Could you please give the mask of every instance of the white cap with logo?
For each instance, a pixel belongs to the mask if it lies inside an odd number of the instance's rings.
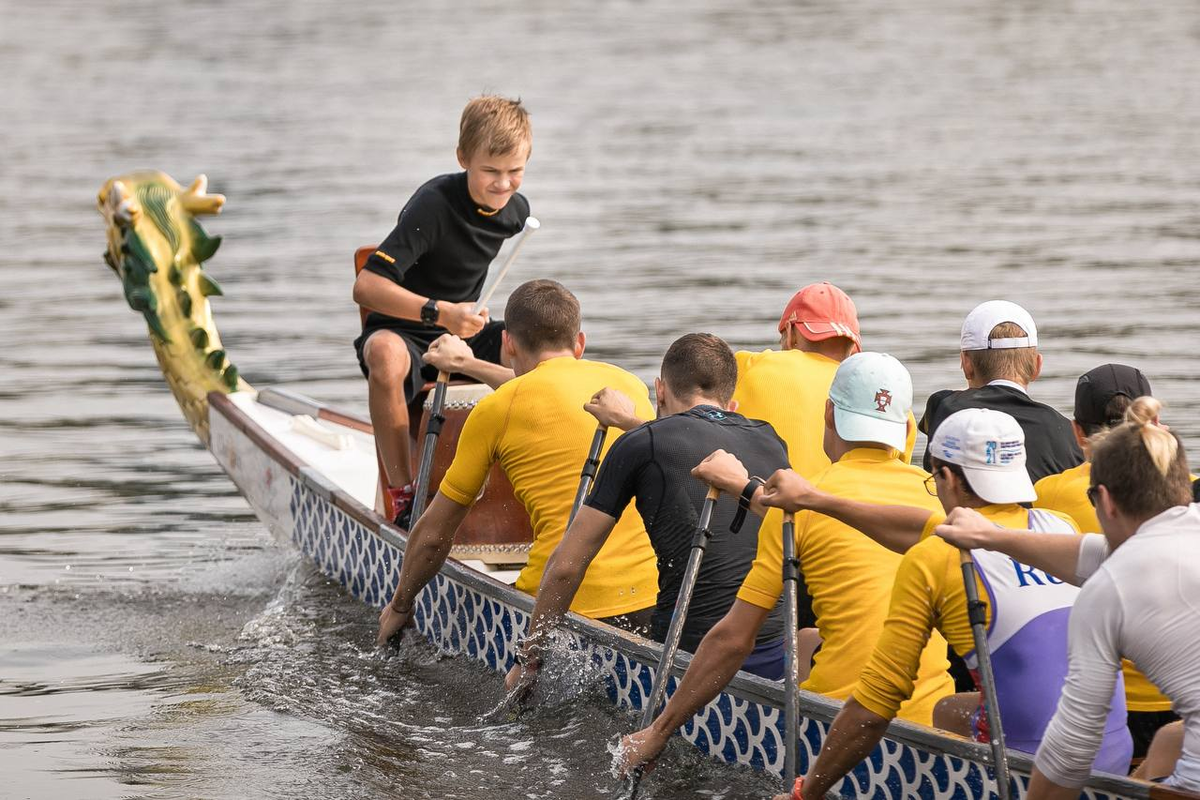
[[[834,420],[836,433],[845,441],[879,443],[903,451],[906,443],[908,415],[912,405],[912,384],[910,374],[898,360],[887,354],[872,352],[863,352],[849,356],[838,366],[830,389],[829,398],[834,407]]]
[[[1022,307],[1009,301],[1001,300],[991,300],[978,305],[967,315],[961,328],[960,343],[960,350],[967,351],[1038,347],[1037,329],[1032,316]],[[998,325],[1006,322],[1014,323],[1022,328],[1027,334],[1023,337],[989,339],[992,330]]]
[[[1031,502],[1036,499],[1036,493],[1026,470],[1025,434],[1017,421],[1006,413],[989,409],[966,409],[950,415],[938,426],[930,443],[930,455],[941,461],[956,464],[962,468],[970,488],[977,496],[989,503],[1012,503]]]

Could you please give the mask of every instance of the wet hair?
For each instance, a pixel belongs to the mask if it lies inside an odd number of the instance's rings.
[[[985,383],[1000,379],[1006,379],[1025,384],[1032,382],[1037,372],[1037,347],[1032,347],[964,351],[966,356],[971,363],[980,382]],[[996,325],[989,334],[989,340],[1026,337],[1028,333],[1014,322],[1003,322]]]
[[[541,279],[526,282],[517,287],[508,298],[504,316],[507,333],[524,349],[533,352],[574,348],[581,326],[581,314],[578,299],[561,284],[553,280]]]
[[[500,156],[518,152],[523,147],[531,148],[532,134],[529,115],[519,99],[514,100],[494,95],[484,95],[471,99],[462,112],[458,148],[463,158],[469,159],[482,149],[492,156]]]
[[[723,405],[727,405],[732,397],[737,382],[737,365],[735,357],[726,342],[711,333],[690,333],[679,338],[670,346],[663,359],[660,375],[675,397],[683,399],[698,395],[716,400]]]
[[[944,461],[935,457],[931,456],[931,474],[935,474],[943,468],[947,469],[953,474],[959,478],[969,499],[981,499],[975,493],[961,465],[950,462]]]
[[[1182,443],[1174,433],[1154,423],[1161,409],[1161,402],[1151,397],[1138,397],[1127,409],[1124,422],[1109,429],[1094,440],[1091,473],[1091,486],[1105,486],[1117,507],[1125,514],[1138,519],[1153,517],[1172,507],[1190,503],[1192,494],[1186,456]]]
[[[1127,411],[1134,401],[1125,394],[1115,394],[1108,401],[1104,410],[1105,423],[1101,424],[1076,422],[1087,437],[1091,437],[1123,422]]]

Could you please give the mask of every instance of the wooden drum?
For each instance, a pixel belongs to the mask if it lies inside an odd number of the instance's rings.
[[[516,565],[526,562],[534,536],[525,508],[514,496],[512,487],[499,464],[494,464],[480,496],[458,530],[450,555],[458,560],[478,560],[490,564]],[[479,400],[492,392],[491,388],[483,384],[450,384],[447,389],[444,413],[445,421],[435,449],[429,484],[428,507],[453,459],[466,418]],[[413,472],[415,476],[431,410],[433,394],[431,390],[423,403],[420,425],[413,448]]]

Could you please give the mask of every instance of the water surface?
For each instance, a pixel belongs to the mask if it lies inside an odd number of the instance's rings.
[[[1191,451],[1200,451],[1200,311],[1193,291],[1200,267],[1200,8],[1193,3],[870,2],[534,3],[449,2],[423,8],[386,3],[183,2],[5,3],[0,3],[0,70],[11,77],[0,100],[0,334],[7,345],[0,357],[0,772],[16,797],[475,797],[485,790],[514,796],[575,798],[609,792],[607,741],[633,723],[582,693],[513,726],[482,727],[475,718],[499,697],[498,677],[415,644],[391,662],[371,657],[372,615],[270,538],[185,425],[161,382],[140,318],[125,308],[117,282],[99,259],[104,239],[93,197],[105,178],[140,167],[160,168],[185,183],[202,171],[230,203],[207,227],[226,241],[209,268],[227,290],[215,309],[227,348],[253,385],[283,385],[363,413],[366,392],[350,347],[358,321],[350,296],[352,250],[385,236],[406,196],[428,176],[453,170],[457,116],[465,99],[486,89],[522,96],[534,115],[535,147],[524,189],[544,227],[524,251],[512,280],[551,275],[575,290],[584,306],[590,353],[652,378],[664,348],[681,332],[711,329],[741,348],[770,346],[779,310],[800,284],[829,278],[857,300],[867,346],[899,356],[914,375],[919,405],[934,389],[961,385],[956,344],[960,319],[977,301],[1004,296],[1028,306],[1040,324],[1046,368],[1033,393],[1069,413],[1076,376],[1112,359],[1142,367]],[[770,782],[676,752],[646,784],[652,797],[761,797]]]

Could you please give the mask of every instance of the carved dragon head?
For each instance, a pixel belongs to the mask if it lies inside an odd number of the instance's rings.
[[[226,200],[222,195],[208,195],[206,176],[200,175],[186,190],[164,173],[147,170],[110,179],[98,193],[98,207],[107,224],[107,247],[103,258],[121,280],[128,306],[144,315],[163,374],[191,424],[203,441],[208,441],[207,394],[211,391],[228,392],[249,389],[233,364],[228,361],[212,317],[208,297],[222,294],[219,284],[205,273],[201,265],[217,251],[221,237],[210,237],[195,219],[195,215],[218,213]]]

